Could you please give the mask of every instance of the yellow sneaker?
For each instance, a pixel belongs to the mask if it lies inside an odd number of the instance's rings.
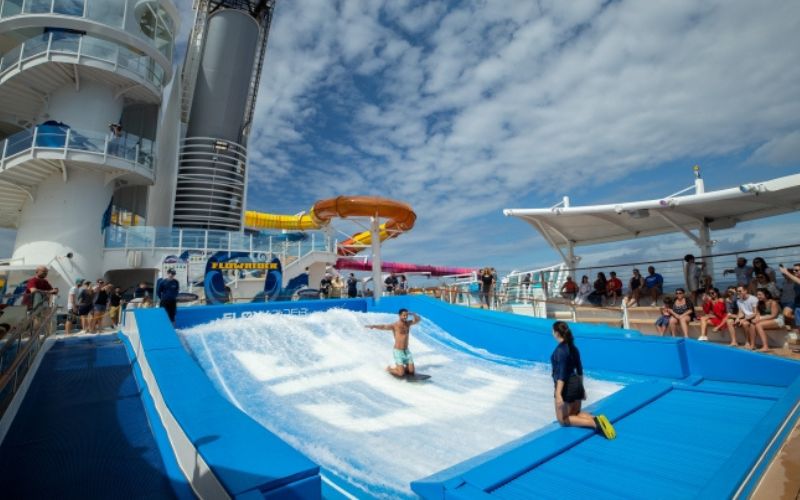
[[[598,415],[595,419],[595,421],[597,428],[604,436],[606,438],[610,440],[616,438],[616,431],[611,423],[605,415]]]

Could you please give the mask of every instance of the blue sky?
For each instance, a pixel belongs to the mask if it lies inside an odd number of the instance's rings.
[[[410,203],[419,217],[414,231],[384,245],[384,259],[427,264],[531,268],[557,261],[558,256],[528,224],[502,215],[503,208],[547,208],[568,194],[575,205],[659,198],[692,184],[691,166],[700,164],[708,191],[800,172],[800,4],[796,1],[693,1],[639,2],[578,0],[525,2],[372,0],[282,0],[276,8],[251,139],[248,208],[275,213],[297,213],[321,199],[343,194],[381,195]],[[715,234],[717,239],[751,247],[751,241],[797,242],[796,231],[785,231],[785,225],[800,222],[795,215]],[[677,236],[632,244],[643,256],[677,252],[686,239]],[[180,0],[185,30],[191,25],[190,0]],[[608,251],[589,247],[579,252],[589,260]]]

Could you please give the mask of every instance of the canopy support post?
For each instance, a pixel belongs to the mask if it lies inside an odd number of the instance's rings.
[[[377,303],[381,297],[382,287],[383,283],[381,279],[381,258],[380,227],[378,215],[371,217],[371,229],[372,263],[373,293],[373,298]]]

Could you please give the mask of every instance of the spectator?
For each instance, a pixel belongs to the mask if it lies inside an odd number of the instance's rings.
[[[385,292],[389,294],[394,294],[396,289],[398,285],[398,279],[393,271],[384,281],[385,288]]]
[[[177,304],[177,299],[180,289],[180,283],[175,279],[176,271],[170,268],[167,272],[167,278],[163,279],[158,285],[156,294],[160,301],[160,306],[165,309],[171,323],[175,326],[175,319]]]
[[[487,267],[482,270],[479,277],[480,287],[481,308],[486,307],[487,309],[491,309],[491,293],[495,282],[490,269]]]
[[[565,283],[561,286],[560,292],[563,298],[570,300],[574,300],[576,298],[579,288],[571,276],[567,276]]]
[[[109,306],[108,315],[111,322],[111,326],[115,329],[119,326],[120,314],[122,303],[122,299],[121,290],[119,287],[115,287],[109,295]]]
[[[93,307],[93,317],[91,327],[93,331],[98,332],[103,329],[103,322],[108,308],[109,298],[109,290],[108,285],[105,284],[103,280],[98,280],[99,285],[96,289]]]
[[[531,283],[531,273],[527,273],[523,276],[522,281],[522,285],[524,292],[527,296]],[[563,291],[562,289],[562,293],[563,295]]]
[[[689,292],[693,301],[697,303],[697,298],[702,294],[698,292],[701,286],[701,280],[705,267],[705,263],[701,262],[697,263],[694,254],[687,254],[684,258],[684,264],[683,269],[686,288]]]
[[[673,299],[670,297],[664,297],[662,306],[660,309],[660,317],[656,320],[655,325],[658,332],[662,337],[665,333],[669,326],[670,320],[672,317],[671,312],[673,303]]]
[[[742,285],[738,285],[736,290],[738,297],[737,304],[738,312],[736,316],[728,319],[728,328],[732,338],[735,338],[735,327],[741,327],[745,334],[746,342],[745,347],[749,349],[753,347],[749,340],[754,338],[755,332],[753,322],[757,313],[758,299],[754,296],[750,295],[746,287]]]
[[[408,290],[408,284],[407,279],[405,275],[400,275],[399,280],[398,287],[398,291],[397,289],[398,294],[404,295],[407,294]]]
[[[609,305],[616,305],[617,298],[622,296],[622,282],[617,276],[616,271],[611,271],[606,290],[606,295],[609,300]]]
[[[708,341],[707,333],[708,325],[711,324],[714,332],[719,332],[727,323],[728,312],[726,306],[725,300],[721,298],[718,290],[712,287],[704,293],[703,310],[704,315],[700,318],[701,324],[701,334],[698,340],[703,341]],[[731,346],[737,346],[735,338],[731,338]]]
[[[344,283],[340,275],[337,274],[332,277],[331,283],[331,294],[332,298],[342,298],[343,294],[344,287]]]
[[[738,314],[738,308],[737,304],[738,296],[736,289],[738,288],[735,286],[729,286],[726,290],[724,297],[726,304],[726,309],[728,313],[734,315]]]
[[[5,336],[5,334],[9,332],[12,328],[10,324],[6,323],[0,323],[0,339]]]
[[[607,286],[607,280],[603,272],[598,272],[597,277],[593,284],[593,291],[587,298],[590,303],[596,306],[601,306],[604,298],[606,294]]]
[[[65,323],[65,335],[71,335],[73,324],[80,322],[77,305],[77,296],[84,282],[83,278],[77,278],[74,285],[68,290],[67,305],[67,315]]]
[[[143,281],[144,282],[140,282],[138,288],[134,292],[133,298],[137,299],[143,299],[146,297],[150,296],[148,289],[147,283]]]
[[[92,333],[92,316],[94,300],[94,291],[89,280],[83,282],[83,286],[77,294],[77,307],[81,322],[81,333]]]
[[[782,264],[778,266],[780,271],[784,276],[785,280],[792,282],[794,287],[794,299],[792,304],[787,307],[785,307],[783,313],[786,320],[793,320],[796,328],[800,327],[800,263],[795,263],[791,270],[786,268]]]
[[[592,292],[592,286],[589,282],[589,279],[587,275],[582,275],[581,282],[578,288],[578,293],[575,302],[578,305],[584,305],[589,301],[588,297]]]
[[[760,272],[766,274],[773,283],[777,280],[775,271],[770,267],[762,257],[757,257],[753,259],[753,270],[754,274],[758,274]]]
[[[655,306],[658,297],[662,295],[663,279],[662,275],[655,272],[654,266],[648,266],[648,275],[644,280],[644,287],[643,294],[647,296],[651,299],[651,305]]]
[[[684,337],[688,339],[688,323],[693,320],[695,316],[694,305],[690,298],[686,297],[686,291],[682,288],[677,288],[675,292],[675,298],[671,308],[671,316],[669,326],[670,332],[673,337],[676,336],[677,327],[679,324]]]
[[[627,298],[627,307],[635,307],[639,305],[639,300],[641,292],[643,288],[643,278],[640,273],[639,270],[634,268],[632,272],[633,274],[629,282],[629,292]]]
[[[792,307],[794,303],[796,295],[795,286],[800,286],[800,285],[796,285],[793,281],[784,275],[783,276],[783,282],[782,286],[780,290],[781,292],[779,300],[782,308]],[[785,268],[779,267],[779,271],[780,271],[782,275]],[[789,270],[793,272],[793,269]]]
[[[775,283],[771,281],[769,275],[760,271],[756,271],[754,280],[752,280],[748,288],[748,292],[751,294],[755,294],[757,290],[763,288],[767,289],[772,297],[780,297],[780,291]]]
[[[701,279],[700,287],[697,291],[697,294],[701,301],[703,295],[708,293],[711,290],[715,288],[713,284],[713,278],[709,275],[704,275]]]
[[[724,270],[723,275],[724,276],[732,273],[736,275],[736,286],[740,285],[749,286],[753,273],[753,267],[747,264],[747,259],[743,257],[737,257],[736,268]]]
[[[489,291],[490,302],[495,305],[495,291],[496,285],[498,281],[498,277],[496,269],[493,267],[490,268],[490,273],[492,277],[492,286]]]
[[[356,298],[358,293],[357,288],[358,281],[353,273],[351,272],[348,278],[346,283],[347,289],[347,296],[350,298]]]
[[[758,351],[765,352],[769,350],[768,342],[766,334],[766,330],[783,328],[785,324],[779,303],[767,288],[759,288],[756,293],[758,304],[755,317],[753,320],[754,327],[752,337],[749,339],[752,349],[755,349],[755,334],[757,332],[763,347]]]
[[[322,299],[326,299],[330,297],[332,286],[332,279],[330,273],[326,273],[322,279],[321,278],[319,290],[320,290],[320,295]]]
[[[58,289],[52,287],[47,279],[48,271],[47,266],[36,266],[35,275],[27,281],[23,298],[23,304],[27,306],[28,311],[30,312],[44,305],[48,305],[52,297],[58,293]]]

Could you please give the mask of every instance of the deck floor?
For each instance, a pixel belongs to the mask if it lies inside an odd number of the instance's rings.
[[[0,493],[5,498],[176,498],[147,419],[137,386],[123,346],[113,334],[92,337],[86,336],[58,340],[45,355],[25,398],[0,449]]]

